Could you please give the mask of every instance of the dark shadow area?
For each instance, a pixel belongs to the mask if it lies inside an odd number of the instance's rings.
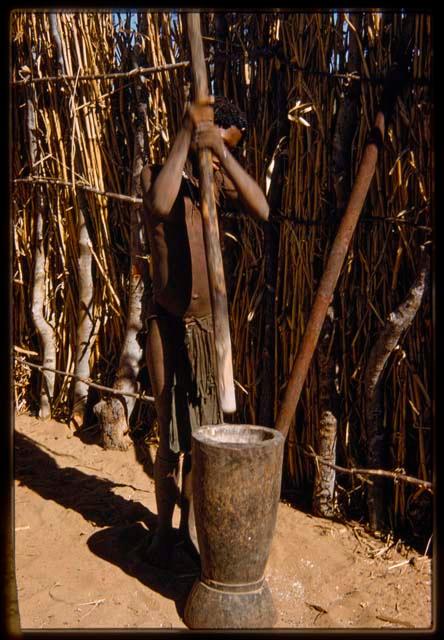
[[[64,507],[75,510],[88,521],[100,527],[109,527],[93,534],[89,539],[87,544],[92,553],[116,566],[129,575],[139,580],[142,584],[168,598],[174,600],[178,614],[182,618],[187,597],[195,580],[199,574],[199,569],[193,560],[179,544],[174,548],[170,571],[148,565],[143,558],[143,552],[148,546],[158,517],[139,502],[128,500],[113,493],[112,489],[124,485],[86,474],[73,467],[60,468],[52,456],[30,438],[16,431],[14,437],[15,459],[14,477],[22,484],[33,490],[44,499],[52,500]]]
[[[183,619],[185,605],[194,582],[199,575],[199,568],[187,554],[177,546],[175,547],[170,570],[162,569],[150,565],[143,560],[143,550],[148,547],[151,535],[139,522],[126,526],[115,526],[95,533],[89,538],[87,543],[90,550],[99,557],[115,565],[150,589],[175,602],[177,613]]]
[[[15,458],[15,478],[22,484],[28,487],[45,499],[52,500],[66,508],[75,510],[87,520],[101,527],[127,524],[141,521],[150,529],[155,528],[157,516],[139,502],[128,500],[113,493],[111,489],[124,485],[86,474],[73,467],[60,468],[52,457],[43,451],[33,440],[22,434],[15,432],[14,436]]]

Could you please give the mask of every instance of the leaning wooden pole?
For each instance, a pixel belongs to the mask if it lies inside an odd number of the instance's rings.
[[[384,138],[385,120],[383,111],[377,111],[374,128],[364,151],[349,201],[331,249],[325,270],[322,276],[299,351],[295,360],[280,409],[277,417],[276,428],[286,437],[299,400],[306,377],[331,300],[357,223],[375,171],[378,154],[378,149]]]
[[[347,206],[331,249],[325,270],[322,276],[299,351],[294,362],[283,400],[277,416],[276,428],[286,437],[299,400],[300,396],[325,318],[330,303],[357,223],[375,171],[379,151],[383,146],[385,123],[390,120],[397,98],[404,90],[409,79],[409,64],[412,54],[411,40],[407,43],[402,42],[398,51],[397,58],[389,72],[385,81],[380,104],[377,111],[373,128],[366,144]]]
[[[233,413],[236,409],[232,361],[232,354],[225,281],[221,251],[213,181],[212,152],[208,149],[199,150],[200,193],[205,245],[208,269],[216,351],[217,381],[218,393],[222,411],[226,413]],[[208,100],[208,82],[200,26],[200,15],[196,13],[187,13],[188,36],[191,49],[191,65],[194,87],[194,98],[196,102],[204,102]]]

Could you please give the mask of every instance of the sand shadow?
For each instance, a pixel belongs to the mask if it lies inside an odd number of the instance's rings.
[[[66,508],[73,509],[83,516],[86,520],[100,527],[116,525],[122,525],[142,521],[150,530],[156,526],[157,516],[139,502],[128,500],[113,493],[113,489],[125,485],[84,473],[73,467],[60,468],[54,459],[29,437],[16,431],[14,435],[15,459],[15,478],[22,484],[28,487],[45,499],[54,501]]]
[[[65,508],[75,510],[87,520],[99,527],[108,527],[91,535],[87,542],[89,549],[97,556],[117,566],[129,575],[139,580],[142,584],[168,598],[174,600],[178,614],[182,618],[186,600],[199,571],[195,562],[179,547],[175,548],[171,566],[173,570],[164,570],[146,565],[137,549],[148,545],[158,517],[139,502],[128,500],[113,493],[114,487],[127,486],[84,473],[73,467],[60,468],[50,453],[56,453],[45,447],[49,453],[29,437],[16,431],[14,435],[15,457],[15,478],[46,500],[53,500]]]
[[[95,533],[87,540],[88,547],[95,555],[115,565],[127,574],[136,579],[151,590],[157,592],[163,596],[174,601],[178,615],[183,619],[185,605],[194,582],[199,575],[199,569],[192,559],[178,547],[175,548],[170,570],[165,570],[149,565],[143,559],[139,549],[149,545],[151,536],[140,522],[129,525],[112,527]]]

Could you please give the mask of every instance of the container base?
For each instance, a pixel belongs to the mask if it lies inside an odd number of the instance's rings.
[[[184,623],[191,629],[245,629],[272,628],[277,621],[277,614],[268,585],[264,580],[261,587],[251,591],[230,590],[230,585],[219,585],[217,589],[211,587],[200,580],[194,584],[187,601],[184,614]]]

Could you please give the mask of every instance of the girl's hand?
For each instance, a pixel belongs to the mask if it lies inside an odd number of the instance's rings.
[[[213,107],[211,106],[214,102],[214,96],[209,96],[203,103],[191,103],[186,110],[183,124],[185,128],[192,132],[198,125],[204,122],[209,123],[213,123],[214,117]]]
[[[206,149],[210,149],[220,160],[224,157],[226,157],[226,149],[219,128],[211,122],[202,121],[196,126],[193,141],[196,146],[197,150]]]

